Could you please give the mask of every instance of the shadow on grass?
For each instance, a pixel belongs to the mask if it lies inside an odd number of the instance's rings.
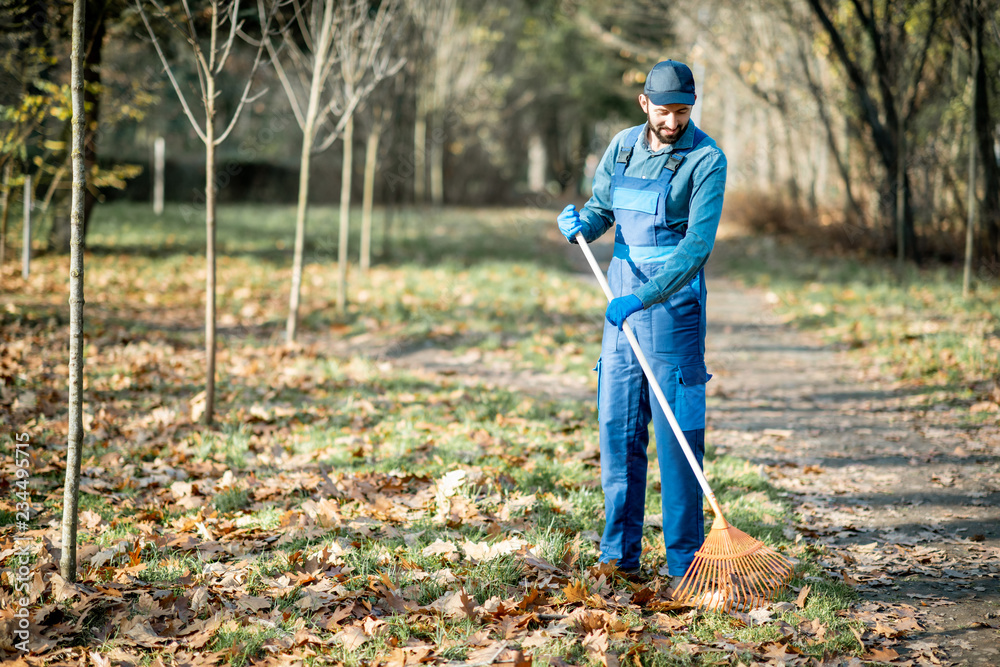
[[[556,210],[481,208],[378,208],[373,212],[372,233],[373,262],[384,265],[429,267],[447,263],[467,266],[490,261],[532,262],[550,268],[569,270],[563,240],[555,229]],[[201,256],[205,254],[204,217],[192,216],[189,208],[179,204],[169,205],[162,216],[155,217],[145,205],[118,202],[97,207],[88,235],[87,251],[99,256],[131,255],[158,259],[176,255]],[[249,258],[279,266],[291,264],[294,235],[295,206],[278,205],[229,205],[219,207],[216,228],[218,255]],[[311,207],[303,261],[310,263],[337,262],[339,212],[331,207]],[[360,211],[352,211],[353,227],[350,236],[351,262],[360,243]]]

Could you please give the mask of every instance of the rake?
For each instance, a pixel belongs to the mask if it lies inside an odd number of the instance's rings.
[[[794,568],[791,562],[758,540],[730,525],[724,517],[720,506],[649,365],[629,324],[625,321],[622,328],[677,439],[715,515],[712,527],[702,546],[696,553],[690,567],[674,591],[674,599],[683,604],[721,611],[750,610],[774,599],[776,595],[790,580]],[[609,301],[614,297],[605,276],[582,234],[577,234],[576,239]]]

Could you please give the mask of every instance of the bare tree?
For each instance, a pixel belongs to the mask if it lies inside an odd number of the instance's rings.
[[[159,0],[136,0],[136,6],[172,86],[192,127],[205,146],[206,156],[205,206],[206,220],[206,291],[205,314],[206,376],[204,422],[211,425],[214,416],[216,305],[216,250],[215,149],[230,135],[246,104],[260,96],[249,97],[255,74],[259,68],[264,47],[264,39],[258,42],[256,54],[239,102],[229,122],[221,132],[217,132],[216,103],[219,79],[223,74],[237,37],[242,31],[239,17],[240,0],[207,0],[204,13],[197,13],[198,18],[207,14],[209,32],[207,46],[198,32],[199,21],[186,0],[182,0],[183,18],[177,19]],[[181,35],[188,44],[197,74],[204,118],[197,119],[174,73],[174,67],[167,58],[145,8],[147,4],[155,8],[155,14]],[[259,19],[262,32],[266,33],[278,5],[277,0],[270,0],[270,11],[265,11],[266,1],[259,0]]]
[[[73,180],[71,209],[70,310],[68,447],[65,478],[62,529],[62,551],[60,561],[60,573],[69,582],[76,581],[76,565],[79,489],[81,469],[81,449],[83,437],[82,411],[83,401],[83,330],[84,282],[83,239],[85,186],[84,143],[85,133],[83,60],[85,11],[86,0],[75,0],[73,8],[71,65],[72,133],[72,162]]]
[[[344,135],[345,163],[352,148],[346,135],[352,130],[351,121],[356,108],[382,79],[394,75],[403,66],[403,59],[391,57],[390,27],[397,10],[396,0],[381,3],[374,16],[369,15],[370,3],[357,1],[341,2],[334,0],[293,0],[294,16],[288,21],[278,18],[279,45],[271,35],[266,35],[264,41],[303,136],[300,158],[300,172],[290,305],[286,328],[287,342],[294,343],[297,334],[312,154],[325,150]],[[348,187],[346,200],[342,191],[339,265],[338,308],[343,312],[346,302],[346,260],[348,220],[343,207],[349,204],[350,172],[348,168],[343,175]]]
[[[431,203],[438,207],[444,200],[443,160],[447,128],[443,126],[446,112],[455,99],[470,91],[481,75],[481,66],[488,54],[476,41],[475,30],[462,22],[457,0],[407,0],[408,11],[421,32],[424,53],[421,59],[422,70],[418,72],[419,84],[416,89],[416,112],[414,124],[414,197],[419,204],[425,201],[427,188],[425,179],[429,168]]]
[[[387,105],[380,105],[373,109],[371,125],[366,144],[362,208],[359,267],[363,273],[367,273],[371,263],[371,244],[372,214],[374,194],[374,185],[377,166],[380,140],[383,129],[388,119],[389,113]]]
[[[861,120],[869,130],[884,169],[883,199],[892,213],[899,261],[917,257],[907,164],[907,138],[910,126],[921,104],[930,94],[926,79],[928,56],[938,36],[938,22],[947,6],[936,0],[922,3],[911,0],[888,0],[879,6],[874,3],[851,0],[854,16],[867,39],[864,44],[851,44],[845,38],[846,30],[835,21],[832,3],[826,0],[807,0],[808,5],[829,39],[833,54],[843,68],[861,112]],[[919,12],[921,29],[911,33],[906,26],[919,24],[913,17]]]

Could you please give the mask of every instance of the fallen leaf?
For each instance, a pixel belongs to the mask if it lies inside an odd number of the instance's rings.
[[[590,595],[583,581],[581,580],[574,580],[573,582],[562,589],[568,603],[586,602]]]
[[[354,651],[366,642],[369,638],[360,627],[353,626],[349,626],[344,628],[333,636],[333,640],[342,644],[347,651]]]
[[[154,632],[148,622],[140,622],[128,629],[124,634],[137,644],[148,648],[155,647],[166,641]]]
[[[899,657],[898,652],[891,648],[883,648],[874,648],[870,651],[866,655],[862,656],[864,660],[869,661],[886,662],[891,661]]]
[[[801,588],[795,601],[795,604],[800,608],[805,608],[807,598],[811,590],[811,586],[807,584]]]

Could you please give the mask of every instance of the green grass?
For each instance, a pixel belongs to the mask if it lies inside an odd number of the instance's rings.
[[[286,636],[290,633],[279,626],[275,627],[263,626],[244,626],[232,629],[222,627],[217,631],[209,645],[210,650],[225,653],[227,664],[237,667],[242,667],[261,658],[266,654],[265,647],[270,641]]]
[[[239,487],[226,487],[214,496],[212,500],[212,506],[219,512],[223,514],[229,514],[249,507],[249,490]]]
[[[741,238],[739,250],[723,248],[717,261],[720,272],[773,292],[778,316],[798,327],[819,332],[825,340],[851,350],[878,365],[885,380],[900,380],[912,387],[923,389],[932,399],[962,405],[988,396],[1000,372],[1000,285],[995,276],[984,276],[968,299],[961,296],[962,275],[958,267],[934,266],[919,269],[910,265],[900,274],[891,262],[827,256],[822,253],[810,253],[790,241],[775,244]]]

